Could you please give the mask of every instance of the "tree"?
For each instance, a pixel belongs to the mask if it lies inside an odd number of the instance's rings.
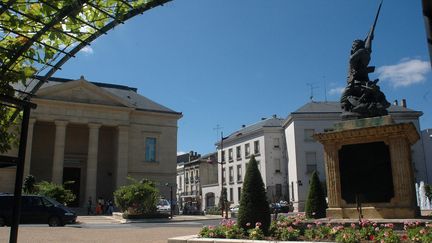
[[[325,198],[324,192],[321,185],[318,175],[316,171],[314,171],[311,178],[308,196],[307,200],[306,205],[305,213],[307,218],[322,218],[326,217],[326,212],[327,204]]]
[[[35,193],[39,195],[43,195],[54,199],[60,203],[65,204],[66,204],[75,200],[76,196],[73,194],[71,190],[65,189],[63,185],[45,181],[40,182],[35,185],[36,190]]]
[[[254,156],[252,155],[248,164],[243,185],[241,196],[238,218],[238,224],[246,231],[250,229],[255,227],[256,223],[261,223],[261,228],[265,234],[267,234],[271,221],[269,204],[267,200],[265,188],[257,163]]]
[[[146,180],[137,181],[131,178],[128,179],[132,181],[132,184],[121,187],[114,192],[114,198],[116,206],[123,212],[140,215],[151,214],[156,212],[156,205],[158,201],[159,197],[159,192],[152,181]]]
[[[28,175],[24,180],[23,191],[28,194],[32,194],[36,192],[36,187],[35,185],[36,181],[34,176],[32,175]]]
[[[226,205],[228,201],[227,198],[227,189],[228,188],[224,187],[221,192],[221,194],[219,198],[219,208],[221,211],[222,217],[223,215],[223,213],[226,209]]]

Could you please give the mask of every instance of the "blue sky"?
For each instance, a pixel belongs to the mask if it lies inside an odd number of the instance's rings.
[[[195,151],[204,154],[215,150],[214,144],[218,138],[215,128],[219,123],[226,135],[241,128],[242,124],[252,124],[264,117],[269,117],[274,114],[284,118],[310,100],[312,85],[314,101],[339,100],[340,90],[346,83],[348,57],[353,39],[364,39],[373,21],[379,2],[374,0],[326,0],[238,0],[234,1],[198,0],[176,0],[134,18],[98,39],[67,63],[54,76],[66,78],[79,78],[81,74],[90,81],[120,84],[138,88],[138,93],[185,115],[179,122],[178,139],[178,151]],[[387,0],[383,5],[379,21],[376,28],[371,64],[377,66],[377,71],[370,75],[371,79],[380,78],[380,84],[389,101],[407,99],[408,107],[425,112],[420,122],[422,129],[432,128],[432,116],[431,112],[432,92],[431,69],[427,47],[425,28],[421,12],[421,1]]]

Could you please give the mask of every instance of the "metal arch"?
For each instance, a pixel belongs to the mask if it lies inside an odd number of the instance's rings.
[[[4,75],[9,68],[14,64],[20,56],[32,46],[34,42],[37,42],[40,37],[49,30],[56,24],[57,24],[65,17],[69,14],[79,6],[81,8],[85,2],[89,1],[87,0],[83,0],[79,1],[75,1],[74,4],[69,5],[64,8],[48,23],[40,30],[34,35],[16,52],[14,54],[9,60],[7,64],[2,65],[2,69],[0,72],[0,77]]]
[[[171,1],[173,0],[155,0],[151,2],[143,5],[141,7],[135,8],[131,10],[122,16],[115,19],[111,22],[106,25],[98,31],[97,31],[75,47],[68,53],[71,55],[65,55],[55,64],[53,66],[44,76],[40,77],[35,77],[35,79],[38,79],[38,83],[34,86],[30,92],[29,91],[30,95],[34,95],[37,91],[55,72],[73,56],[77,53],[88,44],[85,43],[90,43],[96,39],[103,34],[112,29],[121,23],[135,16],[153,8]]]

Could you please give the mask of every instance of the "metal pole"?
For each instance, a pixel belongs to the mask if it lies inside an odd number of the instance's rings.
[[[23,105],[23,117],[21,125],[21,132],[19,145],[18,160],[16,171],[15,185],[14,196],[13,215],[10,234],[10,243],[16,243],[17,241],[19,220],[20,220],[22,191],[23,177],[25,157],[27,140],[29,119],[30,113],[30,105]]]
[[[221,132],[221,163],[220,161],[221,167],[221,200],[222,198],[221,203],[222,201],[221,210],[221,216],[224,217],[225,203],[225,198],[224,189],[223,182],[224,184],[223,163],[223,159],[224,161],[223,155],[224,157],[223,150],[223,132]]]
[[[174,186],[170,185],[170,211],[171,219],[173,219],[173,187]]]

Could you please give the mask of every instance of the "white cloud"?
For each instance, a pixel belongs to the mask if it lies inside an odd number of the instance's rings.
[[[400,87],[404,87],[424,82],[426,78],[425,76],[431,71],[430,63],[428,61],[424,61],[417,59],[403,59],[400,63],[393,65],[378,67],[377,72],[381,81],[388,81],[395,88]]]
[[[346,87],[334,87],[336,88],[332,88],[328,91],[329,95],[341,95],[343,92],[345,88]]]
[[[188,153],[186,152],[178,151],[177,154],[177,156]]]
[[[93,47],[92,49],[90,46],[86,46],[79,51],[82,51],[84,53],[89,55],[94,53]]]

